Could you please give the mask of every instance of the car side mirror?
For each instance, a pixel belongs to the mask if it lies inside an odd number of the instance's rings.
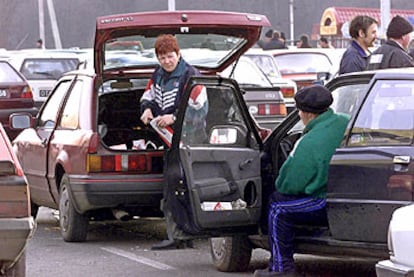
[[[23,114],[13,113],[15,114],[11,114],[9,118],[9,125],[12,129],[16,129],[19,130],[29,128],[33,126],[33,119],[31,115],[29,114]]]

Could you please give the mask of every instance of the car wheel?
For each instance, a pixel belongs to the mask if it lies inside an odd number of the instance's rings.
[[[86,240],[89,222],[89,219],[84,215],[78,213],[75,209],[71,200],[69,196],[68,187],[69,182],[68,178],[65,174],[62,178],[60,186],[59,212],[59,221],[61,234],[63,238],[66,242],[81,242]]]
[[[26,257],[25,252],[23,252],[19,259],[14,265],[13,267],[5,272],[5,275],[1,275],[1,276],[8,277],[25,277],[26,275]]]
[[[220,271],[227,272],[235,272],[246,271],[248,268],[252,253],[252,246],[248,240],[247,236],[235,236],[231,237],[210,238],[210,244],[211,254],[214,266]]]

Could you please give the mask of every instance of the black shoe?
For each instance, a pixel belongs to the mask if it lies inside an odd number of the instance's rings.
[[[283,272],[279,272],[269,271],[268,267],[267,269],[255,270],[253,277],[277,277],[281,276],[288,277],[295,277],[300,276],[295,271]]]
[[[193,241],[191,240],[182,240],[184,241],[178,240],[164,240],[159,243],[155,244],[150,248],[153,250],[166,250],[177,249],[194,248]]]
[[[151,249],[154,250],[164,250],[177,249],[178,247],[178,243],[174,240],[164,240],[160,242],[153,245],[152,245]]]

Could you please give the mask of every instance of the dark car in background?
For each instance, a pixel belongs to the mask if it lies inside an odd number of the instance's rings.
[[[395,209],[414,203],[414,70],[405,68],[372,72],[361,72],[339,76],[327,84],[334,97],[333,110],[350,115],[350,119],[341,144],[337,149],[330,164],[327,188],[327,225],[317,226],[299,226],[296,238],[296,253],[334,256],[388,258],[387,232],[392,213]],[[225,95],[231,104],[229,109],[215,109],[215,113],[223,113],[232,120],[207,123],[209,140],[183,144],[181,125],[188,107],[185,100],[177,116],[177,127],[173,136],[171,149],[167,153],[168,172],[166,178],[172,218],[187,238],[210,237],[213,262],[220,271],[238,271],[247,269],[253,248],[268,248],[267,209],[268,198],[274,189],[274,183],[280,168],[302,134],[303,126],[296,111],[292,112],[264,141],[260,139],[252,123],[252,119],[234,83],[193,79],[183,100],[189,96],[192,86],[205,85],[210,99],[219,99]],[[214,89],[221,87],[224,93],[216,94]],[[177,232],[175,238],[183,238]]]
[[[14,112],[27,112],[33,115],[37,114],[37,110],[34,106],[32,91],[30,86],[23,75],[16,70],[5,60],[0,60],[0,122],[3,126],[11,140],[15,138],[20,131],[18,130],[11,130],[9,127],[9,116]]]
[[[106,16],[97,19],[94,53],[94,68],[66,73],[58,82],[35,118],[27,114],[14,114],[11,118],[14,128],[25,128],[14,141],[14,148],[21,163],[29,184],[34,214],[37,207],[42,206],[59,209],[60,232],[65,241],[84,241],[87,237],[89,221],[110,218],[125,220],[135,216],[161,216],[160,201],[163,195],[164,176],[163,171],[163,157],[167,147],[153,128],[142,123],[140,119],[139,101],[147,83],[158,62],[151,54],[156,37],[160,34],[167,33],[175,34],[182,50],[197,47],[207,36],[224,47],[209,64],[196,65],[204,75],[212,75],[214,79],[224,81],[228,79],[215,75],[231,64],[256,42],[263,26],[270,26],[266,17],[260,15],[213,11],[182,11],[170,12],[164,11]],[[143,47],[136,50],[132,55],[128,49],[129,64],[113,62],[114,50],[119,59],[120,49],[113,50],[107,45],[113,45],[118,41],[122,41],[122,45],[136,45],[138,40]],[[221,120],[224,114],[214,113],[214,109],[229,106],[224,94],[220,102],[208,101],[211,108],[211,119]],[[215,92],[220,93],[220,86]]]

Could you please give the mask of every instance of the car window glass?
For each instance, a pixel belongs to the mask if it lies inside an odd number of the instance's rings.
[[[235,147],[246,146],[250,138],[251,134],[248,130],[246,123],[243,117],[234,95],[234,89],[230,87],[220,87],[219,86],[203,86],[203,92],[196,98],[192,97],[198,95],[192,91],[186,110],[182,130],[181,140],[184,145],[219,145],[227,147]],[[231,143],[214,143],[212,136],[225,131],[231,136]]]
[[[281,76],[279,71],[272,56],[262,55],[255,55],[251,54],[253,55],[245,55],[254,61],[268,77],[276,77],[280,78]]]
[[[79,110],[80,105],[82,88],[83,84],[82,80],[77,80],[73,87],[63,110],[61,120],[59,126],[63,128],[75,129],[78,128]]]
[[[393,81],[388,80],[386,81],[377,81],[372,89],[360,111],[353,126],[348,144],[352,146],[379,145],[408,145],[412,143],[414,126],[414,82],[405,80]]]
[[[334,100],[331,106],[334,111],[338,113],[344,113],[352,116],[354,109],[358,106],[362,99],[368,86],[367,84],[353,84],[351,85],[347,85],[338,87],[332,90],[332,95]]]
[[[4,62],[0,62],[0,82],[24,82],[23,80],[8,63]]]
[[[247,58],[243,57],[236,63],[235,69],[233,64],[225,69],[221,74],[222,76],[235,79],[239,84],[244,86],[248,86],[271,87],[272,85],[269,80],[266,76],[254,62]]]
[[[318,53],[298,53],[294,54],[275,55],[275,60],[279,69],[282,74],[301,73],[307,72],[311,73],[324,72],[328,72],[331,70],[332,64],[328,57],[326,55]]]
[[[62,76],[66,72],[76,69],[79,62],[79,59],[59,59],[26,59],[23,63],[20,72],[29,80],[56,80]]]
[[[60,83],[59,83],[45,105],[39,117],[39,126],[52,128],[56,125],[55,124],[57,118],[57,114],[62,101],[70,85],[70,81],[64,81]]]

